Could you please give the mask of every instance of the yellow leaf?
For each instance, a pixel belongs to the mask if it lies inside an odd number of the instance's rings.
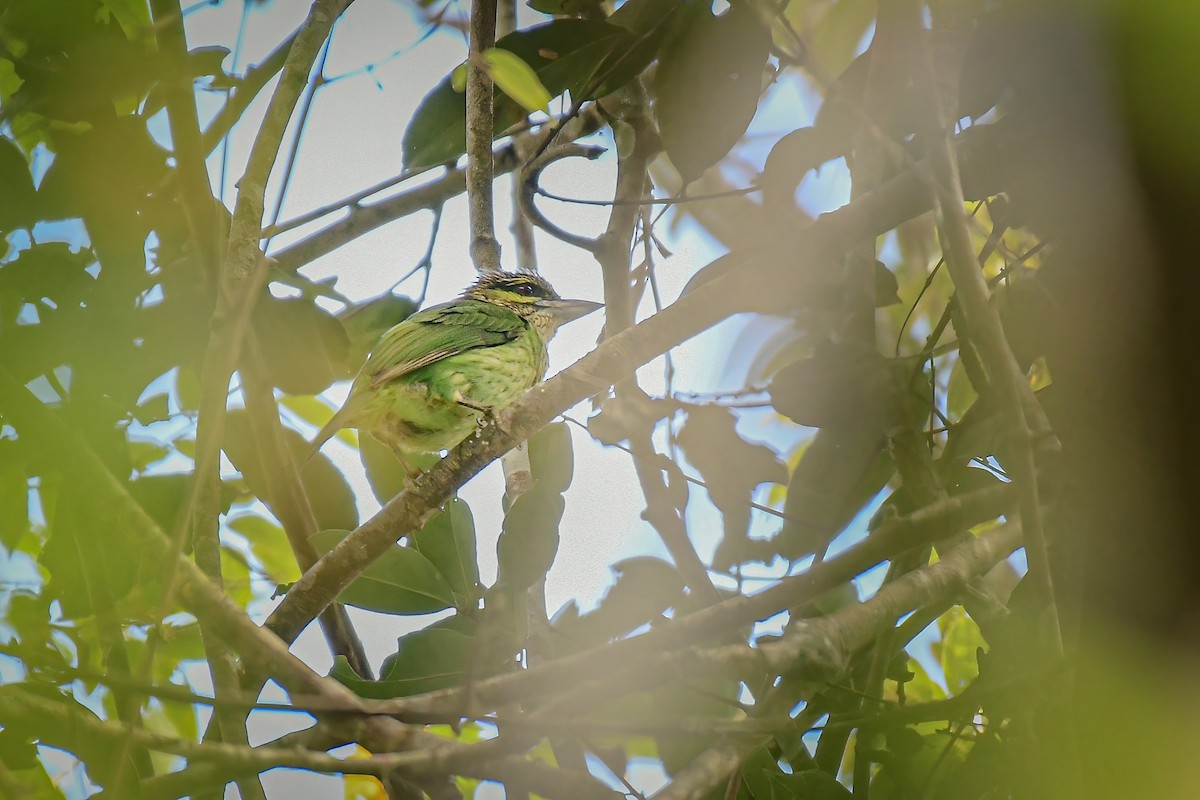
[[[516,102],[528,111],[542,111],[548,113],[551,96],[533,69],[521,58],[508,50],[493,48],[483,53],[486,66],[496,86]]]
[[[344,774],[343,779],[343,788],[344,800],[389,800],[386,790],[378,779],[369,775],[360,775]],[[355,744],[353,753],[348,756],[347,760],[360,760],[370,758],[372,754],[360,745]]]

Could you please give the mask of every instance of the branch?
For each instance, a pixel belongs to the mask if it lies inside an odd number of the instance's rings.
[[[495,45],[497,0],[472,0],[471,10],[466,90],[466,177],[470,230],[470,256],[477,271],[482,273],[500,270],[500,247],[495,234],[493,196],[493,165],[492,146],[494,126],[493,95],[493,81],[485,63],[483,53]]]
[[[365,194],[360,192],[340,204],[323,209],[328,213],[343,208],[349,209],[346,217],[311,235],[272,254],[278,269],[290,273],[355,239],[387,223],[414,213],[441,205],[466,190],[465,169],[451,168],[443,175],[423,185],[370,205],[359,204]],[[521,154],[531,141],[537,141],[550,133],[547,129],[536,133],[519,135],[513,142],[493,150],[494,171],[497,175],[509,173],[521,163]],[[564,131],[563,137],[582,138],[596,131],[601,123],[597,114],[584,114],[570,127]],[[371,194],[386,186],[371,187]]]
[[[1007,485],[969,492],[879,525],[866,540],[809,569],[804,573],[784,578],[771,588],[752,596],[739,595],[675,620],[664,623],[639,636],[614,642],[522,671],[474,683],[470,695],[489,709],[530,697],[577,689],[589,694],[593,688],[587,681],[618,681],[633,677],[640,686],[644,681],[646,664],[674,649],[715,638],[789,608],[804,605],[901,551],[939,540],[949,531],[971,526],[1006,513],[1012,506],[1012,491]],[[462,708],[464,690],[457,687],[369,705],[373,713],[388,714],[407,722],[435,721]]]
[[[601,147],[580,145],[576,143],[565,143],[550,148],[527,163],[519,172],[517,197],[519,208],[526,218],[537,227],[570,246],[585,250],[594,254],[599,246],[599,239],[584,236],[567,231],[548,219],[536,205],[533,198],[541,192],[539,182],[541,173],[554,162],[568,157],[581,157],[593,161],[606,151]]]
[[[693,655],[706,662],[761,664],[774,674],[802,670],[805,675],[839,673],[845,669],[850,654],[872,644],[881,631],[892,629],[897,618],[914,609],[952,595],[976,575],[988,569],[1020,546],[1022,537],[1019,525],[1011,523],[978,536],[950,551],[938,562],[908,573],[882,588],[870,600],[843,608],[827,616],[795,621],[781,639],[763,644],[757,653],[741,644],[725,646]],[[655,796],[655,800],[678,800],[704,796],[722,784],[747,754],[746,744],[726,737],[674,775],[671,783]],[[790,725],[793,721],[787,718],[781,725]]]
[[[947,244],[946,261],[963,316],[968,323],[969,331],[959,331],[960,336],[970,335],[978,347],[1015,450],[1014,481],[1018,488],[1021,519],[1025,530],[1031,570],[1041,598],[1047,609],[1048,636],[1052,654],[1061,657],[1063,652],[1062,636],[1042,521],[1033,440],[1035,435],[1048,435],[1049,427],[1037,399],[1011,350],[996,308],[992,304],[980,264],[975,255],[964,207],[964,195],[949,126],[945,120],[928,49],[922,44],[919,54],[917,78],[925,97],[929,122],[926,128],[932,174],[931,180],[941,214],[943,234]]]
[[[286,38],[259,64],[247,70],[232,95],[211,122],[202,135],[202,148],[204,153],[210,154],[241,118],[246,109],[272,77],[282,70],[293,45],[305,26],[303,25]]]
[[[799,290],[820,278],[820,270],[863,236],[883,233],[909,218],[928,211],[933,201],[926,187],[923,167],[903,173],[839,210],[823,215],[811,226],[777,243],[746,251],[735,270],[724,271],[694,286],[680,300],[630,329],[614,335],[575,364],[533,389],[497,415],[499,424],[491,424],[462,444],[329,552],[289,592],[266,623],[288,643],[368,565],[404,534],[417,529],[466,481],[494,459],[534,433],[563,411],[602,389],[620,382],[639,366],[735,312],[787,302]],[[761,285],[773,288],[766,304],[758,289]]]

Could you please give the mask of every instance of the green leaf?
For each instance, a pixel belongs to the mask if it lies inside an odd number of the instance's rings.
[[[368,434],[359,438],[359,455],[373,493],[380,503],[386,503],[401,492],[407,484],[408,474],[405,466],[393,450]],[[412,466],[421,470],[426,470],[440,459],[436,454],[407,454],[407,459]]]
[[[401,322],[417,310],[417,304],[412,298],[385,293],[349,307],[338,315],[349,339],[345,377],[351,377],[356,374],[383,333]]]
[[[479,575],[474,522],[469,506],[460,499],[452,499],[439,513],[430,518],[422,528],[411,536],[412,546],[432,563],[444,577],[454,593],[457,607],[461,609],[474,608],[478,593]]]
[[[703,5],[696,7],[676,28],[660,55],[658,72],[655,80],[656,108],[664,147],[686,186],[725,155],[744,134],[756,111],[762,83],[762,75],[771,44],[770,32],[762,25],[753,6],[735,3],[723,16],[716,17]]]
[[[519,496],[509,509],[505,517],[501,534],[497,542],[498,570],[497,585],[503,585],[513,592],[523,591],[545,575],[552,564],[558,548],[559,540],[558,528],[566,504],[558,492],[540,492],[536,487]]]
[[[261,298],[255,308],[253,328],[261,349],[271,383],[290,395],[318,394],[344,375],[349,343],[344,327],[333,316],[304,299],[278,299],[268,295]]]
[[[564,19],[509,34],[497,41],[496,48],[513,54],[527,65],[552,98],[569,90],[575,103],[601,96],[618,88],[643,70],[654,54],[657,33],[640,37],[621,27],[599,20],[578,20]],[[448,76],[423,99],[404,134],[402,145],[405,169],[420,169],[456,160],[465,151],[465,95],[454,88],[453,76]],[[494,134],[498,136],[525,117],[527,111],[502,92],[494,101]]]
[[[474,654],[475,622],[455,615],[424,629],[399,637],[397,651],[383,662],[379,681],[366,681],[355,674],[343,656],[338,656],[330,675],[360,696],[377,699],[401,697],[459,685],[465,677],[467,666]]]
[[[229,527],[241,535],[247,540],[251,553],[271,580],[280,584],[292,583],[300,578],[301,573],[285,532],[281,527],[258,515],[245,515],[234,518],[228,522]]]
[[[570,431],[566,423],[551,423],[542,429],[529,440],[529,455],[531,472],[535,480],[547,489],[560,493],[565,492],[572,482],[574,465],[573,448]]]
[[[529,112],[539,111],[549,113],[550,94],[534,70],[522,59],[514,53],[498,47],[486,50],[482,53],[493,81],[503,92]]]
[[[454,605],[453,590],[434,564],[415,549],[394,545],[374,562],[340,594],[340,601],[349,605],[381,613],[402,615],[423,614],[444,610]],[[344,530],[323,530],[309,539],[321,554],[330,551],[350,533]]]
[[[325,455],[319,453],[303,464],[309,450],[309,443],[297,432],[291,429],[283,429],[284,440],[297,464],[302,464],[301,477],[319,525],[324,528],[353,529],[358,525],[357,505],[352,491],[345,478]],[[248,414],[244,409],[234,409],[227,416],[223,449],[235,467],[241,472],[252,492],[269,505],[270,495],[267,475]]]

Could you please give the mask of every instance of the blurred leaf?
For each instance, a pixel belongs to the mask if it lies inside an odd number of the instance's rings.
[[[30,227],[36,220],[36,192],[28,163],[20,149],[9,139],[0,136],[0,186],[4,186],[4,191],[0,195],[0,232],[7,232],[15,229]]]
[[[246,607],[252,598],[250,565],[243,554],[227,546],[222,546],[220,553],[223,587],[225,594],[239,606]]]
[[[138,405],[133,414],[134,418],[143,425],[149,425],[153,423],[165,420],[170,418],[169,403],[169,396],[165,392],[153,395]]]
[[[573,447],[569,428],[566,423],[552,423],[539,430],[528,442],[531,472],[535,480],[547,490],[560,493],[565,492],[572,482],[574,466]]]
[[[87,617],[103,609],[115,608],[136,589],[138,593],[153,595],[160,587],[163,571],[160,561],[140,546],[125,517],[125,512],[114,504],[100,502],[98,493],[87,477],[71,472],[63,483],[55,503],[47,542],[38,559],[51,575],[50,587],[60,601],[63,616],[70,619]],[[186,481],[189,476],[157,476],[156,482],[144,477],[126,484],[127,491],[141,504],[146,498],[154,498],[145,507],[151,516],[164,510],[150,510],[180,489],[165,478],[178,477]],[[172,519],[182,506],[176,503],[169,508]]]
[[[12,552],[20,539],[29,529],[29,498],[28,479],[23,465],[0,457],[0,543],[7,551]]]
[[[951,368],[946,397],[947,414],[952,421],[961,420],[966,412],[979,396],[971,382],[961,359],[955,359]]]
[[[511,592],[520,592],[531,586],[548,572],[557,552],[559,541],[558,527],[565,509],[565,502],[559,493],[537,491],[536,486],[518,497],[507,512],[497,544],[498,572],[497,585],[503,585]]]
[[[454,594],[457,607],[461,609],[473,609],[478,595],[479,573],[477,558],[475,529],[470,507],[462,500],[452,499],[441,511],[430,518],[420,530],[411,535],[412,546],[432,563],[446,580]]]
[[[587,16],[600,10],[603,0],[529,0],[528,7],[536,11],[550,15],[573,16]]]
[[[389,292],[369,299],[348,308],[338,315],[349,339],[349,345],[343,377],[353,377],[365,362],[369,353],[383,333],[401,322],[417,310],[417,303],[411,298],[394,295]]]
[[[954,697],[959,694],[977,678],[979,673],[978,653],[981,649],[986,651],[987,647],[977,623],[958,605],[938,618],[938,626],[942,633],[942,639],[935,652],[939,657],[949,694]]]
[[[335,410],[317,397],[309,395],[284,395],[279,398],[279,403],[306,422],[319,429],[333,417]],[[343,429],[336,434],[336,438],[355,448],[359,447],[359,440],[356,432],[352,429]]]
[[[724,536],[731,542],[742,542],[746,537],[750,519],[750,503],[753,491],[761,483],[783,483],[787,481],[786,469],[772,450],[764,446],[748,443],[739,436],[736,430],[736,419],[728,409],[716,405],[688,406],[687,418],[678,435],[678,442],[688,459],[700,472],[713,503],[721,510],[724,520]],[[732,563],[714,564],[715,568],[722,569],[730,567]]]
[[[228,521],[229,527],[247,539],[251,553],[271,580],[279,584],[293,583],[300,578],[301,572],[285,532],[281,527],[258,515],[243,515]]]
[[[408,479],[408,473],[405,465],[391,448],[383,444],[369,434],[360,435],[358,440],[360,460],[364,467],[372,492],[380,503],[386,503],[405,489]],[[438,454],[406,454],[406,459],[413,468],[426,470],[439,460]]]
[[[769,389],[773,406],[781,414],[802,425],[814,427],[857,425],[882,429],[886,416],[892,411],[897,401],[892,365],[875,350],[859,352],[849,347],[825,342],[817,347],[814,357],[795,362],[780,369],[771,382]]]
[[[296,298],[284,300],[264,295],[257,304],[254,313],[253,329],[264,358],[271,383],[290,395],[318,394],[343,376],[349,345],[345,329],[334,317],[308,301]]]
[[[671,564],[655,557],[643,556],[621,560],[611,567],[616,579],[612,586],[608,588],[595,609],[581,616],[568,614],[555,617],[555,631],[561,634],[568,647],[562,650],[578,651],[628,634],[645,624],[658,620],[669,608],[677,608],[683,598],[685,585],[677,569]],[[566,654],[556,647],[556,655]]]
[[[653,56],[653,51],[627,30],[600,20],[580,20],[562,19],[512,33],[497,40],[496,47],[514,54],[529,66],[552,98],[570,90],[573,101],[579,102],[611,92],[640,72]],[[455,90],[449,75],[423,99],[406,129],[402,144],[406,169],[418,169],[456,160],[465,151],[465,95]],[[527,111],[502,93],[496,97],[494,131],[497,136],[523,118]]]
[[[754,8],[744,4],[733,4],[723,16],[716,17],[701,3],[688,15],[664,46],[654,84],[655,105],[664,147],[685,185],[695,180],[708,168],[724,157],[745,132],[757,109],[763,74],[771,43],[770,33],[761,23]]]
[[[150,466],[163,459],[172,452],[169,448],[155,442],[136,439],[130,439],[127,443],[127,449],[131,466],[138,472],[143,472]]]
[[[84,269],[96,260],[90,250],[71,246],[62,242],[46,242],[37,244],[24,250],[13,260],[0,265],[0,293],[34,303],[48,297],[58,306],[77,305],[95,281]]]
[[[62,138],[56,157],[47,170],[38,190],[42,219],[66,219],[79,216],[95,221],[128,220],[144,205],[148,195],[158,187],[167,176],[166,153],[150,136],[145,121],[138,117],[119,117],[97,124],[76,135]],[[109,264],[110,268],[144,270],[144,256],[131,264]],[[89,221],[89,231],[94,237],[100,232]]]
[[[827,134],[825,129],[813,126],[799,128],[780,138],[772,148],[764,164],[760,181],[764,194],[764,205],[790,207],[795,204],[794,195],[799,185],[808,172],[817,169],[826,162],[843,155],[847,145],[845,141]]]
[[[482,53],[487,64],[493,83],[503,92],[529,112],[540,111],[548,114],[551,96],[533,69],[517,55],[502,48],[490,48]]]
[[[817,3],[789,5],[787,9],[789,17],[795,16],[794,22],[799,25],[799,29],[812,31],[811,35],[805,37],[805,42],[810,50],[812,61],[831,74],[839,74],[851,63],[864,36],[874,21],[877,9],[876,4],[870,0],[840,0],[833,4]],[[804,13],[811,14],[810,18],[802,18]]]
[[[318,523],[322,528],[354,529],[358,523],[357,503],[346,479],[327,457],[319,453],[301,467],[301,478]],[[269,505],[270,496],[268,479],[248,414],[244,409],[234,409],[227,414],[223,449],[236,469],[240,471],[254,494]],[[292,457],[299,465],[308,454],[309,444],[299,433],[289,428],[284,428],[283,435]]]
[[[454,606],[453,590],[434,564],[413,548],[393,546],[374,562],[340,594],[339,600],[346,604],[381,613],[403,615],[432,613]],[[310,541],[321,554],[327,553],[348,535],[348,530],[324,530],[311,537]]]
[[[196,741],[199,735],[199,721],[196,706],[190,703],[167,700],[161,700],[163,714],[170,723],[174,734],[186,741]]]
[[[864,425],[823,427],[808,443],[789,480],[783,510],[785,522],[776,541],[777,553],[789,560],[795,560],[823,550],[888,482],[895,473],[895,465],[885,448],[885,438],[882,430],[874,430]]]
[[[56,688],[30,683],[14,683],[0,686],[0,702],[7,706],[9,698],[19,705],[22,695],[30,695],[40,700],[55,703],[58,713],[13,713],[6,718],[4,755],[14,751],[19,742],[37,740],[40,745],[65,750],[83,762],[92,781],[107,787],[119,796],[130,796],[130,790],[135,789],[138,770],[127,748],[109,738],[89,735],[73,721],[77,718],[95,721],[101,720],[91,709]],[[118,784],[114,781],[119,773],[125,775],[125,782]],[[17,763],[23,763],[19,755]]]

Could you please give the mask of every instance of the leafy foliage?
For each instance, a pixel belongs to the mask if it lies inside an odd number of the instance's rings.
[[[531,0],[538,22],[503,34],[481,57],[496,89],[492,129],[521,200],[513,243],[529,265],[544,234],[562,238],[599,263],[595,290],[613,309],[599,354],[514,408],[481,410],[480,432],[452,454],[397,454],[367,434],[341,433],[364,469],[307,449],[311,431],[333,417],[323,391],[354,376],[381,335],[423,304],[463,179],[429,172],[464,156],[466,115],[461,66],[424,93],[402,132],[403,176],[373,175],[335,207],[287,196],[296,163],[345,155],[310,150],[320,94],[367,74],[385,91],[376,63],[333,77],[308,27],[241,72],[242,54],[220,45],[186,48],[202,8],[136,0],[14,0],[0,7],[0,667],[0,793],[35,797],[211,795],[280,766],[330,772],[325,748],[354,740],[362,767],[388,783],[346,780],[346,790],[451,797],[494,779],[514,796],[600,796],[613,775],[641,792],[635,760],[653,760],[690,797],[996,799],[1055,785],[1042,753],[1084,753],[1102,721],[1065,731],[1073,701],[1107,693],[1141,715],[1140,738],[1195,742],[1154,715],[1168,703],[1126,678],[1062,669],[1057,650],[1091,609],[1063,606],[1094,591],[1076,575],[1081,491],[1134,494],[1105,481],[1123,460],[1089,456],[1099,423],[1077,399],[1121,394],[1089,373],[1102,360],[1084,345],[1121,339],[1120,311],[1096,300],[1102,282],[1136,294],[1132,279],[1080,278],[1075,259],[1103,264],[1107,230],[1169,216],[1170,207],[1131,205],[1120,180],[1089,191],[1047,178],[1086,153],[1097,176],[1114,164],[1170,176],[1191,162],[1166,144],[1133,155],[1098,145],[1162,126],[1162,107],[1128,131],[1071,129],[1092,96],[1127,91],[1132,114],[1148,93],[1089,81],[1161,49],[1136,42],[1105,68],[1069,62],[1070,102],[1052,102],[1058,74],[1034,58],[1045,28],[986,3],[710,2],[703,0]],[[601,127],[618,174],[598,239],[569,236],[529,207],[541,188],[530,158],[574,158],[574,140]],[[369,264],[399,281],[375,298],[297,270],[383,223],[419,210],[436,219],[426,257],[407,276],[384,257]],[[653,544],[617,559],[600,599],[545,609],[545,587],[579,535]],[[315,723],[277,748],[249,748],[236,729],[269,678]],[[212,154],[273,149],[264,132],[289,113],[298,139],[262,186],[245,177],[227,209]],[[509,463],[509,496],[472,509],[456,490],[510,430],[528,439],[528,475]],[[737,314],[725,370],[696,369],[685,339]],[[626,449],[642,495],[587,485],[599,447]],[[284,651],[320,611],[333,666],[325,680]],[[590,491],[646,522],[620,531],[606,515],[580,522],[568,513]],[[266,86],[279,97],[309,76],[310,100],[258,122]],[[398,632],[374,676],[356,636],[369,628]],[[418,1],[411,7],[441,42],[459,7]],[[585,439],[550,417],[588,395],[594,404]],[[1112,329],[1069,330],[1063,316],[1091,304],[1108,310]],[[247,241],[285,259],[242,264],[235,214]],[[305,205],[298,220],[251,219],[264,194],[268,209]],[[647,324],[620,329],[682,284],[683,291]],[[493,578],[478,536],[498,527]],[[638,368],[667,349],[665,381]],[[1166,580],[1124,609],[1158,606]],[[1084,118],[1096,127],[1126,108],[1103,106]],[[75,761],[66,780],[50,748]],[[715,242],[729,253],[693,264]],[[661,215],[643,199],[672,195]],[[1146,404],[1148,418],[1182,405]],[[340,143],[355,123],[335,119]],[[1024,541],[1026,562],[1004,560]]]

